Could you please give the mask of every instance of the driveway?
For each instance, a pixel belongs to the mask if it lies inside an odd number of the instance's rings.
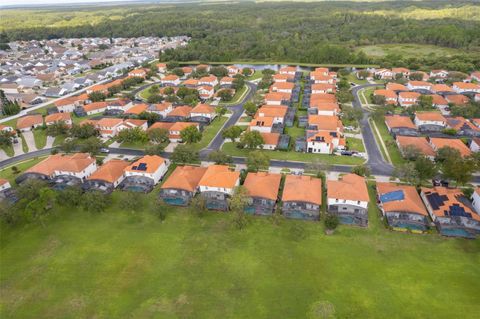
[[[28,132],[24,132],[23,135],[24,138],[28,147],[29,151],[36,151],[37,149],[36,144],[35,146],[35,141],[34,136],[32,131],[26,131]]]
[[[3,149],[0,149],[0,161],[2,161],[8,158],[7,154],[5,153]]]
[[[45,148],[52,148],[53,146],[54,140],[55,142],[55,137],[49,136],[47,136],[47,139]]]
[[[19,155],[25,154],[22,147],[22,142],[20,138],[18,138],[18,143],[14,143],[13,145],[14,153],[14,157],[18,156]]]

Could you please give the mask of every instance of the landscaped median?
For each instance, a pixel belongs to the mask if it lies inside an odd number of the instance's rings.
[[[240,90],[236,91],[236,92],[231,101],[225,102],[220,102],[219,105],[226,106],[234,105],[239,103],[250,90],[250,88],[248,85],[244,85]]]
[[[375,120],[371,118],[370,121],[373,132],[378,146],[381,151],[384,157],[387,162],[389,157],[392,164],[397,165],[403,164],[405,161],[402,156],[393,137],[390,134],[383,120],[379,119]],[[386,151],[388,153],[388,157],[387,155]]]
[[[335,165],[359,165],[364,163],[365,159],[357,157],[349,156],[341,156],[321,154],[304,153],[300,152],[290,151],[282,151],[260,150],[262,152],[268,155],[271,160],[297,161],[298,162],[311,162],[315,160],[319,160],[323,161],[328,164]],[[237,148],[235,143],[227,142],[222,147],[222,151],[229,155],[237,157],[247,157],[252,150],[244,149]]]

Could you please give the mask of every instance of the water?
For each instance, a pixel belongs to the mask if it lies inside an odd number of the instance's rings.
[[[413,230],[423,231],[427,228],[420,225],[405,223],[398,223],[394,225],[393,226],[393,227],[398,228],[408,229]]]
[[[354,218],[351,216],[339,216],[339,219],[340,223],[345,224],[355,224]]]
[[[470,233],[464,229],[460,228],[446,228],[448,229],[443,229],[441,230],[441,234],[445,236],[460,237],[472,238],[476,237],[474,236]]]
[[[164,202],[171,205],[183,206],[187,204],[186,200],[185,200],[181,198],[163,198]]]

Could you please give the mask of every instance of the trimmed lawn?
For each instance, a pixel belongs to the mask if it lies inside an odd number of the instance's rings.
[[[223,106],[221,105],[225,106],[237,104],[244,96],[249,88],[247,85],[244,85],[244,87],[237,91],[236,92],[231,101],[225,102],[219,102],[219,104],[217,105]]]
[[[294,126],[290,127],[285,127],[285,134],[286,134],[290,135],[291,139],[291,140],[295,141],[294,140],[299,137],[303,137],[305,134],[305,128],[301,128]]]
[[[262,71],[258,70],[255,70],[254,74],[253,74],[245,79],[248,81],[252,81],[255,80],[260,79],[264,76],[263,75]]]
[[[13,145],[8,146],[2,145],[1,148],[6,154],[7,156],[12,157],[14,156],[14,152]]]
[[[33,132],[33,134],[35,142],[37,149],[42,149],[46,146],[47,138],[47,133],[46,129],[40,129],[35,129]]]
[[[23,135],[20,135],[21,139],[22,147],[22,149],[24,153],[28,153],[29,149],[25,139]]]
[[[399,54],[405,57],[414,57],[418,58],[420,56],[436,56],[440,57],[451,56],[457,54],[462,54],[469,53],[462,50],[432,45],[414,44],[379,44],[377,45],[372,45],[357,47],[356,50],[358,51],[362,50],[369,56],[377,57],[381,57],[385,56],[389,54]]]
[[[131,143],[123,142],[125,143],[121,143],[119,147],[122,148],[129,148],[133,149],[144,150],[149,144],[150,146],[150,142],[143,143],[137,142]]]
[[[64,141],[66,137],[67,136],[61,135],[57,136],[56,136],[54,141],[53,146],[57,146],[62,144]]]
[[[220,130],[228,118],[224,116],[223,116],[215,118],[212,123],[204,128],[204,130],[202,133],[202,138],[200,142],[192,144],[192,148],[193,146],[198,151],[208,146],[209,143],[213,140],[216,135]]]
[[[354,138],[350,137],[346,137],[347,146],[349,150],[354,150],[360,152],[365,152],[365,148],[362,139]]]
[[[355,83],[359,85],[366,84],[368,83],[368,81],[364,79],[362,80],[357,78],[355,74],[355,73],[351,72],[353,73],[348,74],[348,76],[346,77],[349,82],[351,82]]]
[[[384,142],[391,159],[393,165],[399,165],[405,163],[405,161],[402,156],[399,150],[393,137],[389,134],[388,130],[384,121],[380,120],[375,121],[372,119],[375,123],[381,136],[380,137]],[[376,137],[378,137],[374,128],[372,128]],[[379,144],[382,153],[384,153],[383,148]]]
[[[9,180],[12,186],[15,184],[14,181],[16,177],[24,171],[33,166],[41,161],[46,158],[44,155],[43,157],[39,157],[28,160],[21,162],[16,163],[12,165],[1,170],[0,171],[0,178],[3,178]],[[12,166],[16,166],[18,168],[19,172],[18,174],[14,174],[11,168]]]
[[[277,225],[268,218],[247,218],[251,221],[242,231],[234,228],[231,214],[210,212],[199,218],[186,209],[166,207],[167,219],[162,223],[152,211],[157,190],[148,195],[138,194],[138,204],[144,203],[141,213],[126,212],[117,204],[122,193],[114,193],[114,205],[105,212],[93,214],[76,209],[57,208],[44,227],[39,224],[24,226],[1,226],[0,317],[7,318],[281,318],[306,318],[311,308],[319,303],[328,304],[334,309],[336,318],[477,318],[480,308],[478,301],[480,240],[445,239],[437,235],[415,235],[385,230],[374,205],[369,209],[370,225],[366,230],[357,227],[339,226],[334,235],[326,236],[322,223],[282,220]],[[371,204],[376,202],[371,187]]]
[[[357,165],[362,164],[365,160],[357,157],[345,156],[341,156],[320,154],[304,153],[292,151],[284,152],[286,151],[282,151],[260,150],[265,153],[273,160],[285,160],[289,161],[310,162],[319,159],[329,164],[348,165]],[[242,149],[237,148],[235,144],[230,142],[226,142],[222,147],[222,150],[226,153],[232,156],[243,157],[247,157],[250,150]]]
[[[72,121],[74,124],[78,124],[83,121],[89,119],[96,117],[102,116],[102,113],[100,113],[96,114],[88,115],[84,117],[79,117],[75,115],[72,116]]]

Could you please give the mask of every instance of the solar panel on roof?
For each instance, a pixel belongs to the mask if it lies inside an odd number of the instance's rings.
[[[384,203],[394,201],[404,200],[405,198],[405,196],[403,190],[396,190],[398,191],[394,191],[383,194],[380,197],[380,201]]]
[[[466,217],[471,218],[471,214],[466,212],[464,208],[457,204],[453,204],[453,205],[448,208],[450,208],[448,212],[449,214],[449,216],[455,216]]]

